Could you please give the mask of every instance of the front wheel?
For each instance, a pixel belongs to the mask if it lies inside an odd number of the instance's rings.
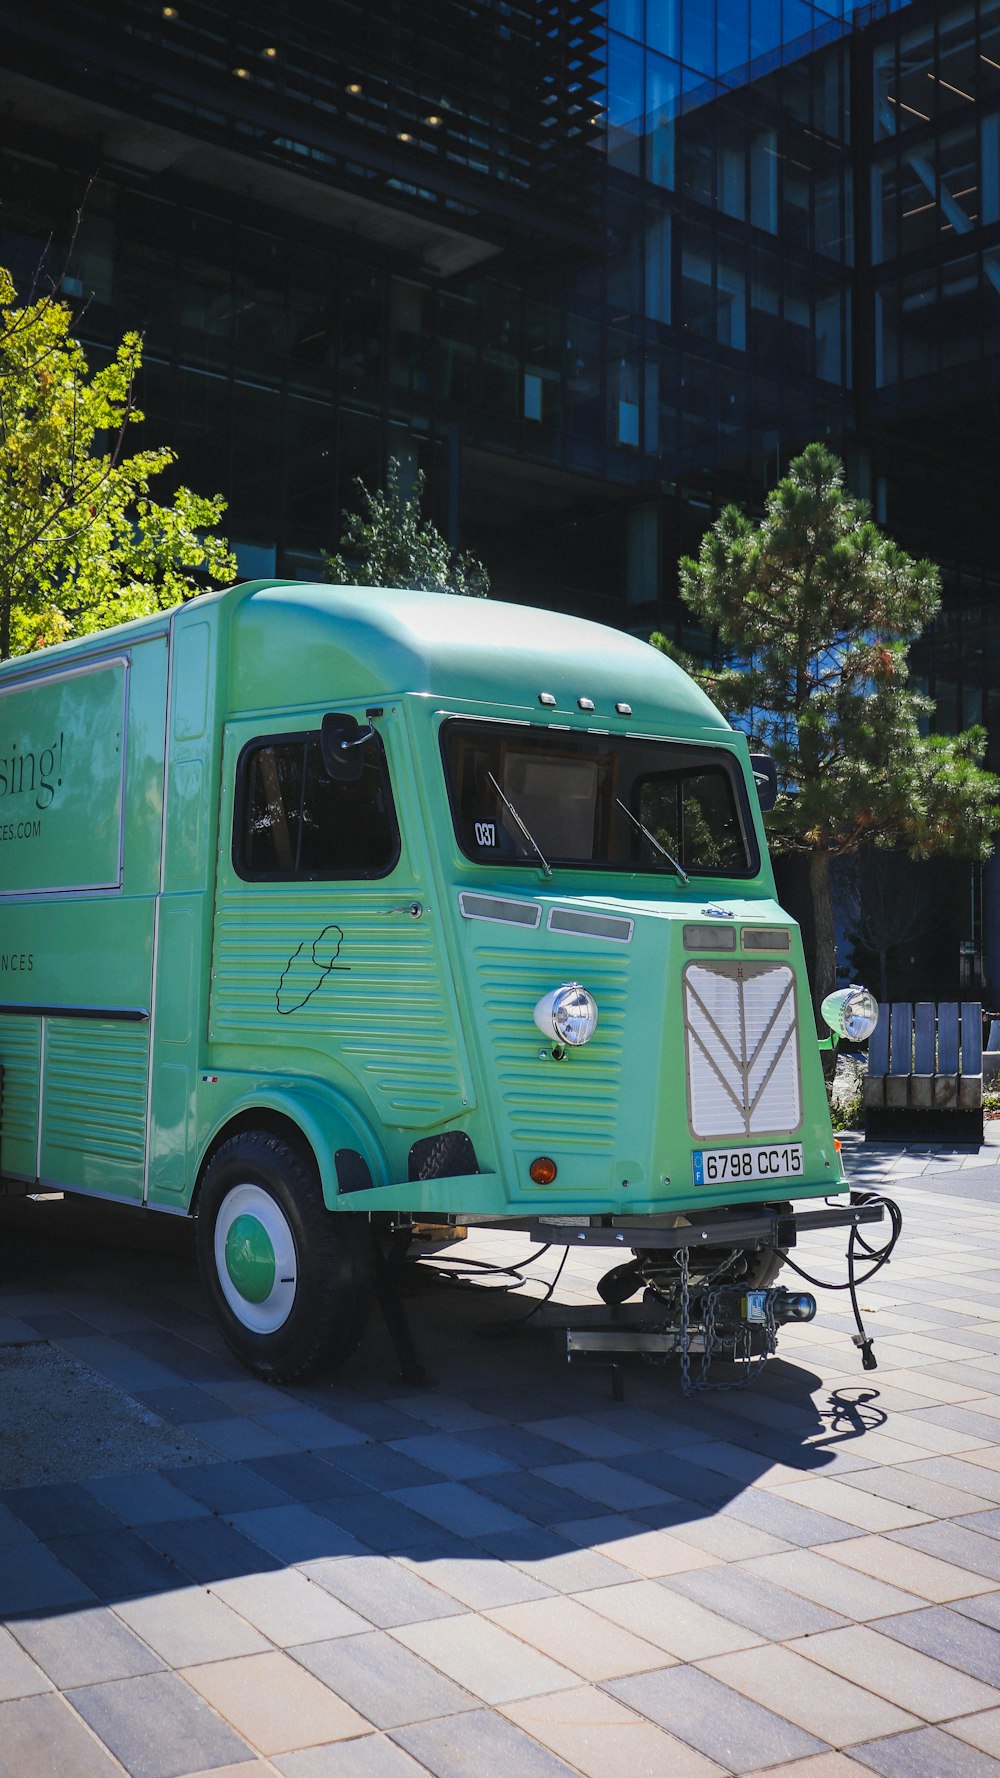
[[[197,1216],[197,1249],[203,1281],[226,1340],[243,1362],[268,1381],[290,1381],[319,1365],[343,1363],[360,1342],[373,1290],[371,1235],[367,1219],[350,1213],[334,1214],[326,1209],[316,1168],[310,1156],[281,1137],[253,1129],[230,1138],[214,1153],[203,1178]]]

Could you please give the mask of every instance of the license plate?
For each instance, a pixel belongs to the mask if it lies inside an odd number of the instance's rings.
[[[800,1177],[803,1172],[803,1150],[801,1144],[782,1144],[773,1146],[735,1149],[695,1150],[692,1155],[694,1184],[698,1186],[726,1183],[738,1183]]]

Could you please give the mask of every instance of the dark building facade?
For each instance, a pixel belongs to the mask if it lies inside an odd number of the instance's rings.
[[[446,0],[231,5],[228,0],[61,0],[33,9],[0,0],[0,259],[26,288],[44,251],[58,269],[84,207],[63,284],[95,349],[139,326],[147,339],[141,396],[149,439],[176,445],[184,481],[227,496],[242,571],[315,576],[359,477],[375,485],[393,455],[404,479],[425,470],[431,514],[453,542],[483,556],[497,595],[575,610],[644,635],[658,626],[692,648],[707,647],[676,600],[676,566],[727,498],[755,508],[798,448],[823,437],[846,457],[851,482],[903,546],[941,563],[946,609],[915,659],[946,731],[983,719],[1000,765],[1000,578],[991,526],[1000,359],[1000,0],[853,5],[842,0]],[[896,968],[918,956],[919,992],[954,992],[962,944],[973,946],[1000,994],[1000,888],[963,865],[928,900],[937,935],[896,940]]]

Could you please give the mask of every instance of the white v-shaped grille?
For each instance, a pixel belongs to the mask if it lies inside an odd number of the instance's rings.
[[[684,973],[685,1030],[690,1119],[693,1133],[700,1138],[760,1136],[799,1128],[801,1108],[794,973],[787,964],[722,962],[689,964]]]

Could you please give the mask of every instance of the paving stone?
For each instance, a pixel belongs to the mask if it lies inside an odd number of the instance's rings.
[[[469,1614],[459,1618],[448,1618],[401,1626],[393,1632],[394,1638],[480,1699],[491,1704],[566,1688],[574,1683],[578,1675],[481,1617]]]
[[[910,1592],[851,1569],[830,1559],[827,1554],[804,1549],[797,1550],[762,1559],[751,1559],[740,1564],[746,1573],[781,1586],[846,1618],[863,1621],[919,1608],[921,1601]]]
[[[234,1532],[247,1539],[252,1546],[267,1551],[282,1563],[293,1564],[341,1555],[361,1554],[365,1546],[340,1525],[319,1511],[297,1503],[231,1515],[231,1522]],[[254,1572],[248,1566],[241,1572]]]
[[[343,1602],[341,1608],[353,1607],[347,1615],[354,1619],[354,1629],[360,1633],[372,1624],[382,1629],[443,1616],[461,1615],[463,1608],[458,1601],[410,1569],[391,1559],[368,1556],[355,1558],[343,1557],[333,1561],[309,1564],[305,1572],[328,1596]],[[300,1641],[321,1639],[300,1637]]]
[[[364,1442],[364,1435],[355,1428],[315,1409],[301,1407],[284,1409],[255,1416],[259,1424],[275,1433],[292,1448],[307,1450],[356,1445]]]
[[[12,1631],[20,1644],[60,1689],[92,1684],[105,1680],[126,1678],[161,1670],[163,1662],[107,1608],[94,1608],[22,1619],[12,1624]],[[3,1685],[3,1660],[0,1651],[0,1689]]]
[[[424,1391],[414,1390],[410,1395],[396,1398],[389,1403],[440,1431],[457,1432],[499,1424],[499,1418],[496,1414],[478,1409],[459,1397],[450,1396],[443,1391]]]
[[[367,1442],[324,1453],[323,1462],[339,1474],[351,1477],[366,1487],[379,1490],[392,1490],[434,1481],[438,1479],[432,1470],[398,1448]]]
[[[845,1618],[793,1593],[734,1563],[699,1571],[692,1574],[667,1577],[657,1583],[670,1592],[676,1592],[707,1607],[722,1617],[773,1640],[781,1641],[843,1626]]]
[[[52,1680],[18,1643],[24,1638],[16,1639],[6,1630],[0,1630],[0,1703],[52,1690]],[[22,1627],[19,1622],[13,1629],[18,1630]]]
[[[148,1472],[139,1479],[132,1474],[89,1479],[83,1486],[113,1516],[112,1520],[132,1527],[188,1517],[201,1517],[208,1513],[208,1507],[160,1475]]]
[[[461,1482],[450,1481],[393,1491],[392,1498],[399,1504],[448,1530],[451,1535],[477,1538],[487,1534],[531,1529],[530,1523],[526,1518],[487,1498]],[[404,1547],[405,1539],[395,1547]]]
[[[870,1767],[860,1765],[845,1753],[826,1753],[812,1756],[786,1764],[768,1767],[766,1773],[761,1770],[752,1774],[747,1774],[745,1778],[870,1778]]]
[[[286,1778],[426,1778],[426,1767],[416,1761],[400,1747],[381,1734],[371,1733],[362,1738],[278,1757],[273,1762],[274,1768]]]
[[[5,1546],[0,1561],[0,1618],[9,1619],[26,1612],[33,1614],[46,1609],[68,1607],[82,1603],[94,1604],[95,1594],[79,1575],[75,1564],[67,1565],[52,1551],[32,1538],[30,1543]]]
[[[459,1546],[463,1553],[453,1554],[454,1546],[442,1542],[399,1553],[394,1560],[456,1601],[473,1609],[484,1609],[552,1596],[552,1589],[533,1579],[511,1563],[501,1561],[470,1545]]]
[[[172,1667],[188,1666],[199,1662],[269,1651],[270,1644],[239,1615],[211,1593],[201,1588],[181,1587],[176,1590],[148,1598],[122,1602],[116,1606],[116,1615],[133,1630]]]
[[[11,1545],[22,1544],[34,1544],[37,1540],[35,1534],[25,1522],[0,1503],[0,1549],[5,1549]]]
[[[642,1720],[611,1697],[590,1687],[540,1698],[521,1700],[500,1706],[501,1713],[589,1778],[633,1778],[656,1774],[664,1778],[722,1778],[723,1768],[655,1725]]]
[[[529,1471],[513,1470],[504,1473],[479,1476],[472,1483],[474,1489],[535,1523],[547,1525],[582,1517],[590,1513],[596,1516],[603,1512],[603,1505]]]
[[[621,1701],[735,1773],[826,1750],[820,1740],[767,1709],[746,1698],[697,1668],[680,1665],[660,1672],[608,1682],[604,1688]]]
[[[821,1633],[790,1645],[794,1650],[828,1670],[858,1684],[862,1684],[926,1721],[941,1721],[953,1716],[1000,1706],[1000,1691],[903,1642],[882,1635],[876,1627],[852,1625],[840,1629]],[[840,1737],[844,1740],[869,1738],[865,1734]]]
[[[508,1533],[484,1536],[480,1541],[497,1558],[519,1569],[546,1588],[562,1592],[576,1592],[585,1588],[608,1586],[633,1580],[635,1572],[609,1556],[584,1548],[549,1530],[532,1527],[528,1533]]]
[[[975,1597],[953,1601],[951,1607],[954,1611],[1000,1631],[1000,1592],[994,1591]]]
[[[167,1472],[167,1478],[179,1489],[217,1514],[228,1515],[291,1503],[294,1496],[260,1475],[250,1462],[220,1462]]]
[[[344,1534],[353,1539],[355,1551],[363,1547],[381,1551],[392,1551],[435,1541],[440,1536],[440,1527],[421,1512],[412,1510],[404,1501],[410,1490],[380,1494],[370,1491],[363,1496],[316,1504],[316,1510],[336,1524]],[[440,1484],[444,1486],[459,1486],[463,1484]]]
[[[474,1711],[439,1722],[424,1722],[394,1731],[392,1739],[408,1750],[436,1778],[461,1778],[492,1771],[514,1774],[519,1778],[578,1778],[564,1762],[521,1731],[516,1725],[489,1711]]]
[[[642,1451],[642,1443],[600,1420],[580,1416],[564,1415],[532,1422],[526,1429],[592,1459],[610,1459],[633,1456]]]
[[[2,1498],[4,1506],[19,1518],[42,1540],[118,1528],[120,1521],[83,1486],[72,1482],[45,1486],[6,1490]]]
[[[733,1490],[732,1478],[727,1474],[690,1460],[686,1449],[681,1455],[659,1451],[644,1451],[621,1460],[619,1467],[625,1473],[648,1482],[676,1498],[683,1497],[701,1510],[708,1501],[722,1501],[731,1497]]]
[[[825,1546],[823,1552],[832,1560],[908,1591],[928,1602],[944,1603],[988,1590],[990,1582],[982,1576],[884,1537],[868,1536]]]
[[[711,1655],[758,1646],[763,1639],[755,1631],[725,1617],[696,1601],[683,1597],[652,1579],[580,1592],[577,1596],[579,1602],[668,1653],[677,1660],[697,1660]]]
[[[0,1703],[0,1778],[57,1778],[121,1778],[121,1767],[97,1742],[63,1699],[54,1692]]]
[[[1000,1644],[995,1627],[980,1623],[956,1610],[945,1607],[932,1607],[923,1611],[909,1612],[901,1616],[881,1619],[877,1625],[878,1631],[953,1667],[966,1674],[992,1685],[1000,1684]],[[992,1596],[996,1605],[1000,1607],[1000,1594]]]
[[[796,1546],[723,1513],[689,1512],[680,1520],[674,1518],[672,1508],[655,1511],[643,1511],[635,1515],[655,1528],[667,1530],[675,1537],[725,1562],[742,1562],[757,1556],[767,1556],[791,1550]]]
[[[756,1650],[715,1657],[700,1664],[701,1668],[739,1694],[775,1712],[827,1743],[845,1743],[913,1728],[918,1719],[882,1696],[831,1671],[812,1668],[796,1647],[773,1645]]]
[[[198,1423],[197,1436],[201,1441],[227,1459],[235,1461],[250,1460],[288,1453],[291,1448],[288,1443],[272,1430],[253,1420],[241,1417],[220,1418]]]
[[[791,1544],[807,1547],[851,1538],[856,1534],[850,1525],[829,1515],[792,1502],[758,1487],[750,1487],[722,1508],[725,1513],[767,1532]]]
[[[149,1409],[163,1419],[175,1424],[196,1426],[198,1422],[236,1417],[236,1409],[225,1409],[216,1396],[194,1383],[182,1383],[174,1386],[143,1391],[137,1398]]]
[[[471,1478],[516,1470],[517,1466],[509,1459],[481,1447],[477,1447],[451,1434],[436,1432],[408,1438],[395,1443],[392,1448],[403,1456],[407,1456],[434,1473],[434,1481],[444,1476],[454,1480],[467,1480]]]
[[[676,1502],[677,1496],[664,1488],[622,1471],[609,1463],[581,1460],[544,1467],[538,1473],[542,1479],[607,1507],[623,1512]]]
[[[493,1609],[486,1614],[495,1625],[548,1656],[585,1680],[598,1681],[665,1666],[663,1650],[574,1599],[559,1595],[549,1599]]]
[[[953,1720],[948,1725],[948,1734],[1000,1760],[1000,1708]]]
[[[982,1498],[912,1473],[912,1465],[898,1468],[871,1469],[845,1479],[845,1485],[911,1506],[930,1517],[956,1517],[963,1514],[974,1515],[987,1505]]]
[[[851,1754],[865,1766],[889,1778],[1000,1778],[1000,1762],[977,1750],[939,1728],[923,1728],[905,1734],[852,1747]]]
[[[98,1684],[68,1692],[68,1701],[133,1778],[182,1778],[191,1772],[246,1760],[251,1750],[244,1741],[227,1726],[177,1674],[165,1673]],[[78,1778],[79,1768],[70,1761],[57,1769]]]
[[[459,1434],[461,1441],[475,1448],[488,1450],[527,1470],[566,1460],[566,1446],[552,1439],[541,1435],[531,1427],[518,1425],[488,1427]]]
[[[714,1565],[716,1557],[664,1531],[647,1528],[641,1521],[622,1515],[608,1515],[601,1519],[561,1522],[557,1528],[569,1539],[593,1549],[636,1573],[652,1578]]]
[[[230,1660],[214,1660],[206,1664],[187,1668],[182,1675],[248,1743],[267,1756],[364,1734],[371,1725],[286,1653],[271,1652]]]
[[[343,1635],[360,1634],[369,1628],[368,1621],[339,1600],[305,1573],[296,1569],[284,1569],[267,1574],[247,1576],[213,1583],[212,1592],[278,1647],[289,1648],[301,1643],[324,1640]]]
[[[476,1702],[472,1695],[385,1632],[375,1631],[368,1634],[306,1645],[293,1650],[293,1657],[378,1729],[391,1729],[410,1723],[473,1709]]]
[[[918,1526],[932,1516],[917,1510],[849,1486],[844,1482],[824,1478],[779,1485],[772,1492],[795,1504],[823,1512],[850,1525],[867,1531],[882,1532]]]
[[[974,1573],[986,1576],[996,1583],[1000,1581],[1000,1540],[951,1521],[921,1525],[893,1534],[893,1541],[904,1543],[911,1549],[917,1549]]]
[[[246,1468],[297,1502],[306,1504],[365,1493],[368,1485],[346,1471],[310,1452],[290,1451],[281,1455],[249,1461]]]
[[[262,1543],[243,1535],[230,1524],[210,1515],[142,1526],[138,1533],[152,1549],[172,1563],[187,1578],[203,1584],[245,1573],[255,1573],[280,1565],[271,1554],[266,1553]],[[298,1508],[267,1508],[272,1513],[294,1512]]]

